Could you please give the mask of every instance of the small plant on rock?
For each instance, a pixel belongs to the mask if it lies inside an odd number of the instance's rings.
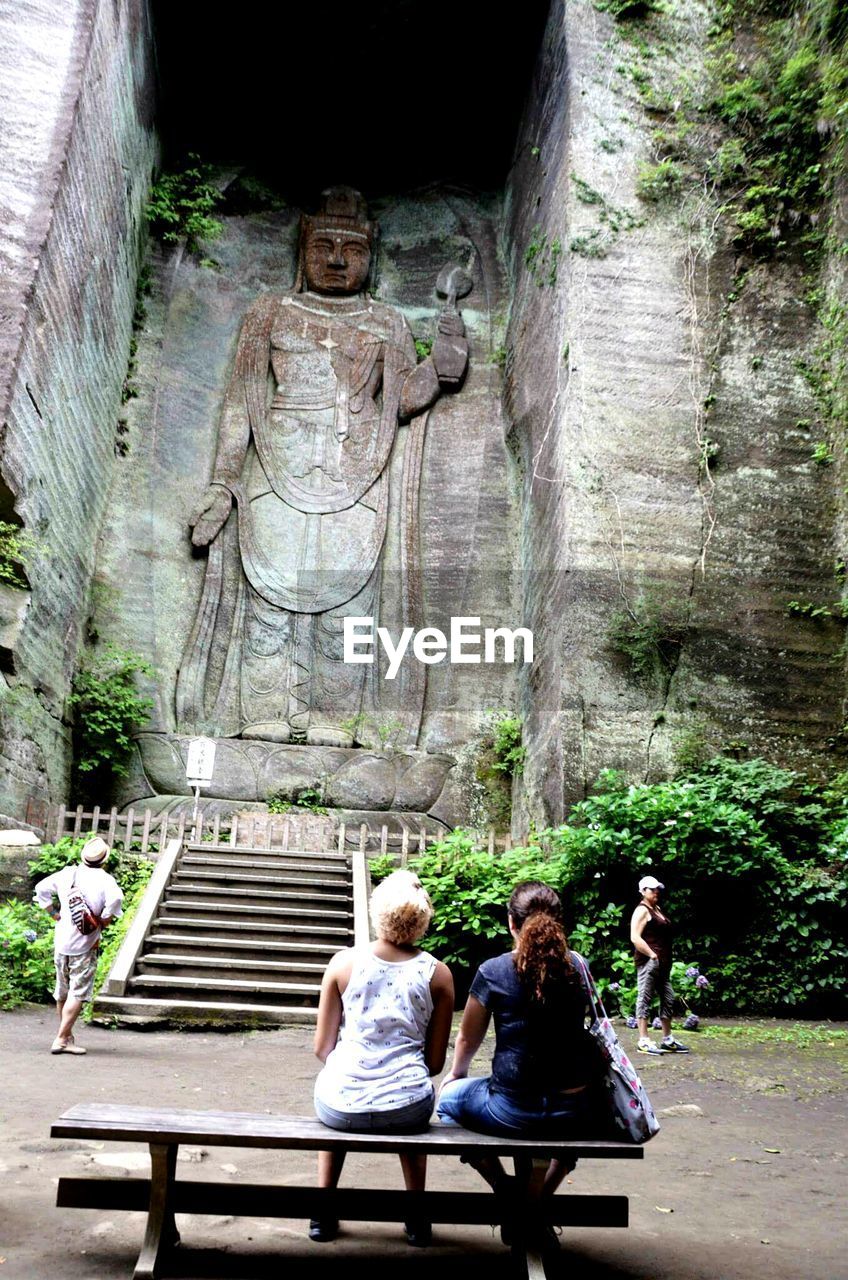
[[[121,776],[127,773],[132,734],[145,724],[153,705],[152,700],[139,694],[135,683],[136,675],[153,676],[153,670],[149,663],[138,654],[107,643],[102,653],[80,669],[74,678],[68,701],[74,712],[76,748],[75,766],[78,773]]]
[[[151,226],[151,233],[165,244],[173,244],[185,239],[187,252],[198,254],[202,243],[219,238],[223,229],[222,223],[212,215],[222,197],[211,182],[213,170],[194,153],[189,153],[188,166],[181,170],[161,174],[151,189],[145,215]]]
[[[13,587],[26,589],[28,584],[25,574],[27,559],[39,550],[38,541],[21,526],[5,521],[0,521],[0,583]]]

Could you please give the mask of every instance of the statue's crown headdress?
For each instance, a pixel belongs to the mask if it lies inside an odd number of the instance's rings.
[[[305,216],[304,221],[308,229],[359,233],[368,239],[369,244],[373,243],[377,225],[368,218],[367,206],[360,192],[346,186],[333,186],[322,192],[320,205],[316,214]]]

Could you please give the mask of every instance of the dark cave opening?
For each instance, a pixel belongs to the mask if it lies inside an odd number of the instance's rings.
[[[350,182],[372,197],[444,183],[491,190],[502,187],[511,164],[517,132],[550,1],[528,0],[506,17],[494,18],[491,6],[479,0],[433,0],[425,7],[408,0],[377,0],[356,8],[333,1],[320,6],[294,6],[249,2],[227,7],[236,17],[225,22],[205,5],[154,0],[159,86],[159,126],[166,166],[178,165],[189,151],[216,165],[243,168],[296,204],[311,204],[317,190],[329,183]]]

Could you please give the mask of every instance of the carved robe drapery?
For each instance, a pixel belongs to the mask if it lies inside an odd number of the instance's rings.
[[[259,724],[287,724],[297,739],[309,730],[348,724],[361,712],[381,714],[374,691],[364,685],[377,668],[342,663],[342,628],[345,615],[372,616],[393,628],[421,625],[418,549],[418,492],[427,407],[438,396],[438,380],[430,362],[417,366],[414,342],[403,317],[391,308],[360,296],[334,299],[309,293],[260,298],[245,318],[222,414],[213,483],[231,491],[235,509],[211,545],[203,592],[178,679],[177,714],[181,731],[234,737]],[[389,614],[381,580],[390,500],[389,473],[400,422],[408,418],[400,490],[392,500],[400,505],[399,561]],[[424,667],[407,662],[392,691],[391,719],[403,721],[402,741],[413,747],[417,740],[424,694]]]

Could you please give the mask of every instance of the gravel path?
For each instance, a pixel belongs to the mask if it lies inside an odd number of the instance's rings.
[[[615,1191],[632,1197],[629,1231],[573,1230],[562,1236],[561,1275],[601,1280],[835,1280],[848,1275],[843,1243],[848,1139],[848,1039],[825,1040],[802,1033],[791,1043],[753,1043],[747,1034],[689,1038],[695,1052],[686,1058],[639,1059],[645,1081],[664,1126],[640,1163],[583,1162],[563,1193]],[[50,1057],[54,1018],[46,1007],[0,1014],[0,1078],[3,1082],[0,1139],[0,1280],[130,1280],[144,1221],[138,1214],[56,1209],[56,1178],[98,1169],[139,1176],[147,1157],[133,1144],[50,1141],[49,1126],[62,1110],[76,1102],[104,1100],[142,1104],[309,1113],[315,1066],[307,1028],[237,1034],[114,1031],[82,1026],[77,1039],[90,1050],[85,1057]],[[369,1280],[385,1280],[400,1263],[413,1280],[429,1280],[436,1257],[442,1280],[464,1280],[471,1258],[485,1265],[489,1280],[507,1280],[507,1253],[488,1227],[438,1228],[432,1250],[412,1250],[390,1224],[352,1226],[334,1245],[314,1246],[305,1237],[304,1224],[295,1221],[185,1217],[180,1220],[183,1242],[167,1275],[214,1279],[279,1277],[281,1264],[309,1262],[311,1280],[339,1280],[338,1258],[369,1266]],[[238,1181],[310,1181],[315,1174],[311,1155],[216,1148],[185,1150],[177,1176]],[[351,1158],[348,1182],[397,1188],[401,1174],[393,1157]],[[451,1159],[431,1161],[430,1187],[478,1189],[477,1176]],[[782,1023],[767,1023],[766,1034],[781,1034]]]

